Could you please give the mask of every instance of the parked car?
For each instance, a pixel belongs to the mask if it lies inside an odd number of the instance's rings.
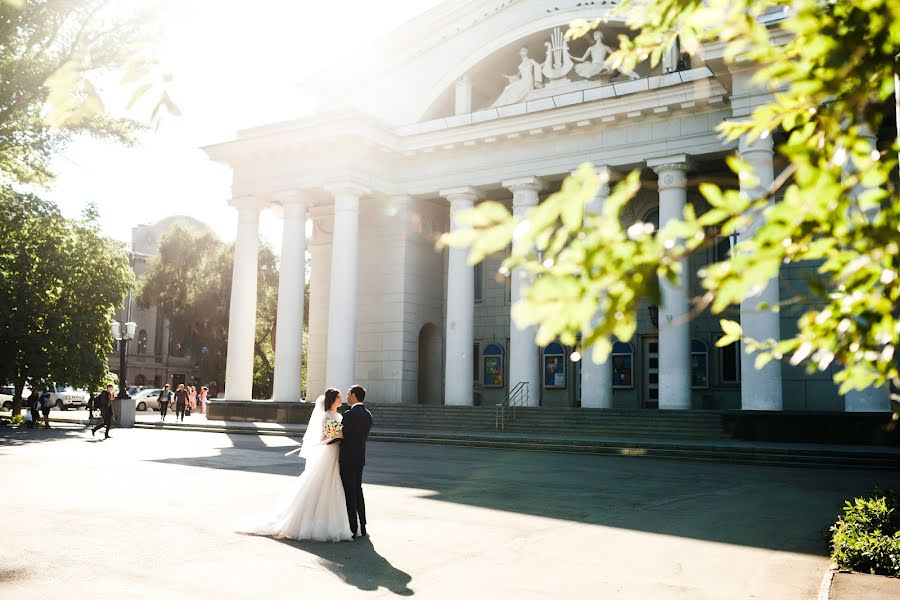
[[[162,388],[148,388],[136,393],[133,397],[135,404],[135,409],[139,411],[145,411],[149,409],[154,410],[159,410],[158,395]]]
[[[13,405],[13,401],[15,392],[14,388],[11,386],[4,386],[0,388],[0,404],[4,410],[11,410]]]
[[[55,384],[51,384],[46,388],[50,393],[52,405],[59,410],[66,410],[70,408],[79,408],[86,407],[87,403],[90,398],[90,394],[84,390],[78,390],[68,386],[63,386]]]

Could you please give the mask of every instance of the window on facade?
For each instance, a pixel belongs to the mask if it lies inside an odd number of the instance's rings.
[[[134,381],[134,385],[139,386],[145,386],[146,384],[146,377],[142,374],[140,374],[135,377]]]
[[[722,383],[738,383],[740,380],[740,343],[736,342],[720,348],[721,379]]]
[[[634,387],[633,368],[634,351],[631,344],[622,342],[614,342],[610,359],[612,371],[612,382],[614,388],[630,388]]]
[[[479,380],[479,372],[480,350],[480,343],[475,343],[473,347],[473,381],[477,384]]]
[[[146,330],[141,330],[138,335],[137,346],[137,354],[146,354],[147,350],[147,346],[148,336]]]
[[[485,387],[492,387],[496,388],[503,387],[504,383],[504,349],[498,344],[488,344],[484,349],[482,356],[482,385]]]
[[[695,339],[691,341],[691,380],[693,389],[704,389],[709,387],[708,370],[708,349],[705,343]]]
[[[566,354],[566,349],[559,343],[555,342],[548,345],[543,352],[543,387],[551,389],[566,388],[566,371],[567,361],[565,360]]]
[[[474,266],[473,272],[474,274],[474,301],[478,303],[483,301],[483,261]]]

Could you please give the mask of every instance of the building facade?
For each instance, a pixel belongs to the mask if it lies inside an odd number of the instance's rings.
[[[145,387],[160,387],[167,382],[175,386],[180,383],[191,383],[198,379],[200,372],[199,357],[193,357],[171,333],[168,321],[154,305],[144,309],[137,305],[133,293],[126,298],[126,306],[116,311],[114,318],[121,323],[132,321],[136,323],[135,338],[127,344],[127,384]],[[207,228],[200,221],[186,216],[171,216],[150,224],[138,225],[132,229],[132,246],[131,257],[134,274],[137,280],[148,270],[150,261],[159,254],[159,240],[176,225],[193,230]],[[118,375],[120,367],[119,348],[115,347],[109,358],[109,370]]]
[[[761,184],[769,183],[784,166],[774,152],[773,138],[725,143],[715,129],[723,121],[747,116],[771,95],[752,83],[753,67],[725,65],[722,46],[705,47],[702,60],[671,51],[656,68],[644,63],[625,73],[610,69],[605,59],[626,27],[610,15],[616,1],[546,3],[539,0],[472,0],[444,3],[404,26],[378,45],[308,82],[325,110],[315,117],[240,131],[235,140],[205,148],[210,157],[233,168],[233,201],[239,220],[232,297],[225,398],[250,399],[259,211],[277,206],[284,214],[284,242],[279,295],[274,400],[298,400],[303,306],[305,220],[312,219],[309,346],[307,397],[314,397],[327,387],[361,383],[379,403],[493,405],[523,390],[527,405],[609,408],[732,408],[782,410],[888,410],[886,389],[840,396],[829,372],[810,375],[803,368],[771,363],[759,372],[738,345],[717,349],[718,317],[704,314],[687,322],[690,298],[700,294],[697,270],[727,255],[736,238],[725,237],[690,260],[685,280],[679,286],[664,285],[662,305],[642,307],[635,337],[617,341],[608,363],[571,362],[571,349],[556,343],[538,349],[533,330],[519,330],[510,321],[510,308],[520,296],[518,278],[498,275],[502,254],[470,267],[465,250],[435,250],[439,234],[460,226],[458,215],[486,198],[503,202],[517,214],[525,214],[560,187],[564,178],[585,162],[615,178],[637,168],[642,172],[642,189],[626,210],[625,221],[661,224],[679,217],[688,202],[700,213],[707,208],[697,188],[704,180],[738,188],[741,184],[724,162],[735,151],[755,167]],[[791,265],[757,297],[723,316],[742,322],[746,335],[761,339],[791,335],[805,306],[795,304],[778,313],[756,311],[757,303],[803,293],[815,267]],[[570,23],[604,18],[588,35],[570,41],[564,37]],[[589,210],[598,210],[608,189],[603,188]],[[774,24],[784,15],[774,13],[764,18]]]

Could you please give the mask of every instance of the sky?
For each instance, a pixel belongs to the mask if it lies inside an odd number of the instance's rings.
[[[302,89],[301,81],[336,59],[344,57],[438,4],[440,0],[343,0],[339,3],[307,0],[189,0],[166,12],[158,52],[162,67],[175,77],[170,89],[182,116],[166,118],[157,130],[144,133],[135,148],[89,139],[78,139],[52,162],[57,179],[40,195],[57,203],[66,216],[76,217],[87,203],[94,200],[100,210],[103,230],[109,236],[129,242],[133,226],[176,214],[193,216],[208,224],[223,240],[234,240],[237,213],[229,206],[231,173],[229,168],[212,162],[200,148],[205,145],[232,139],[238,129],[315,114],[315,100]],[[280,251],[280,217],[264,210],[261,217],[261,237]],[[110,108],[126,103],[114,84],[106,88],[105,97]],[[149,117],[149,108],[137,117]]]

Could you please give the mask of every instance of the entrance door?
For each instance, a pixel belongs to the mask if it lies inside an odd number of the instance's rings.
[[[644,385],[643,408],[659,408],[659,343],[657,337],[645,337],[643,340],[643,381]]]
[[[418,404],[433,405],[443,405],[441,372],[442,368],[442,351],[443,343],[440,331],[435,325],[428,323],[420,331],[418,342],[418,378],[417,389],[418,395],[417,400]]]

